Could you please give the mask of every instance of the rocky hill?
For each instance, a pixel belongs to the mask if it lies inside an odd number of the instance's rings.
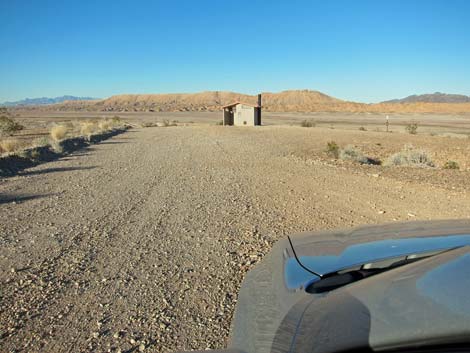
[[[56,105],[51,109],[67,110],[71,109],[86,110],[115,111],[205,111],[220,110],[221,106],[237,101],[255,104],[258,101],[256,95],[247,95],[233,92],[213,91],[188,94],[154,94],[120,95],[113,96],[109,98],[92,102],[70,102],[60,105]],[[321,106],[328,106],[344,102],[317,91],[305,90],[296,90],[294,91],[285,91],[278,93],[262,93],[262,104],[265,109],[275,111],[313,110]]]
[[[437,92],[431,94],[413,95],[401,99],[397,99],[381,102],[386,104],[391,103],[470,103],[470,96],[463,95],[457,94],[448,94]]]
[[[113,96],[106,99],[89,101],[79,100],[44,106],[22,107],[27,110],[58,111],[72,111],[97,112],[102,111],[117,112],[154,112],[177,111],[215,111],[220,110],[222,106],[236,101],[240,101],[253,104],[257,103],[257,97],[234,92],[208,91],[209,92],[170,94],[130,94]],[[262,103],[264,111],[287,112],[345,112],[358,113],[362,112],[379,113],[442,113],[453,114],[470,113],[470,101],[461,103],[433,102],[432,100],[421,102],[406,102],[392,101],[375,104],[368,104],[344,101],[313,90],[292,90],[276,93],[262,92]]]

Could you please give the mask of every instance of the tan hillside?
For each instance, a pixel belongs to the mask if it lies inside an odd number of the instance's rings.
[[[43,109],[64,111],[75,110],[126,111],[195,111],[218,110],[224,105],[237,101],[245,102],[254,104],[258,101],[256,95],[247,95],[233,92],[213,91],[188,94],[138,94],[118,95],[110,97],[106,99],[95,101],[70,101],[41,108]],[[318,107],[326,107],[332,104],[337,104],[343,101],[329,96],[317,91],[305,90],[293,90],[277,93],[262,93],[263,97],[263,107],[268,110],[285,111],[302,111],[319,109]]]
[[[113,96],[103,100],[83,101],[68,101],[63,103],[39,107],[23,108],[28,110],[57,111],[111,111],[115,112],[134,111],[213,111],[220,110],[222,106],[237,101],[254,104],[258,101],[256,95],[247,95],[233,92],[215,91],[197,93],[171,94],[130,94]],[[262,100],[263,107],[265,111],[288,112],[342,112],[401,113],[452,113],[457,114],[470,113],[470,103],[429,103],[425,102],[407,103],[388,103],[368,104],[344,101],[327,95],[317,91],[307,90],[290,90],[277,93],[264,92]]]

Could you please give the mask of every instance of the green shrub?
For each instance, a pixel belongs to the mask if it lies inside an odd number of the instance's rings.
[[[456,170],[460,169],[459,165],[456,161],[450,160],[446,162],[443,167],[445,169],[452,169]]]
[[[325,151],[329,156],[337,159],[339,156],[339,146],[333,141],[329,141],[331,142],[327,142],[327,146]]]
[[[416,123],[409,123],[405,128],[405,129],[409,134],[416,135],[417,133],[418,128],[418,124]]]
[[[303,120],[301,123],[301,127],[315,127],[316,125],[314,121],[310,119],[311,120]]]
[[[7,116],[0,116],[0,134],[11,135],[15,132],[24,129],[24,127],[20,124],[16,122],[11,118]]]

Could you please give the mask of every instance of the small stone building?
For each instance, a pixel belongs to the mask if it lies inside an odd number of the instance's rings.
[[[258,105],[254,105],[246,103],[240,102],[236,102],[222,107],[223,111],[223,125],[246,126],[256,126],[261,125],[261,94],[258,97]]]

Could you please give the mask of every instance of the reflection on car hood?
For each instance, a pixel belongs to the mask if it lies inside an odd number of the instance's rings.
[[[441,222],[411,223],[394,224],[378,227],[369,227],[359,228],[349,232],[323,233],[306,233],[291,237],[292,246],[298,261],[306,268],[323,276],[324,275],[364,264],[376,262],[388,259],[406,256],[419,255],[425,253],[443,251],[464,246],[470,245],[470,231],[468,222],[453,221]]]
[[[383,260],[407,256],[418,255],[424,253],[447,250],[464,246],[470,245],[470,235],[451,235],[447,236],[435,237],[411,238],[379,241],[349,246],[340,255],[306,256],[300,256],[299,260],[305,267],[322,275],[354,267],[359,265],[377,262]]]

